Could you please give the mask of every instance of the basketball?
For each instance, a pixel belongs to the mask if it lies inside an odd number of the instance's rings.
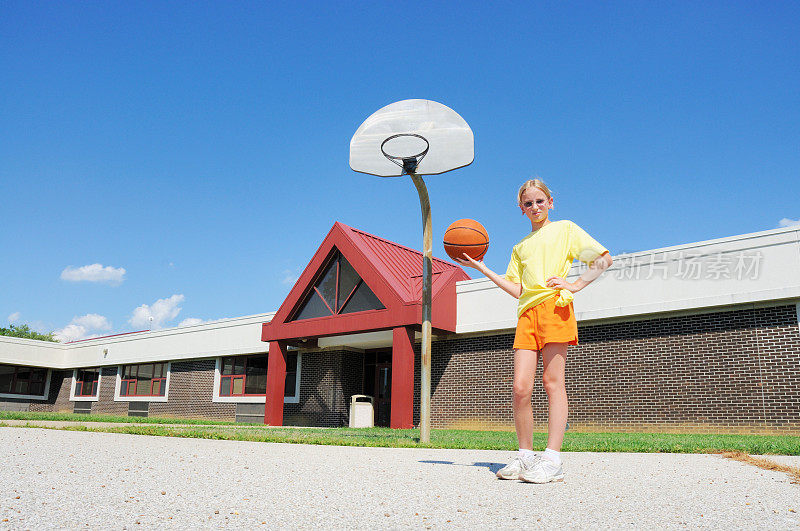
[[[486,229],[477,221],[470,219],[461,219],[452,223],[445,232],[443,240],[444,248],[447,254],[454,259],[464,259],[463,254],[465,253],[472,258],[479,261],[483,258],[488,249],[489,239]]]

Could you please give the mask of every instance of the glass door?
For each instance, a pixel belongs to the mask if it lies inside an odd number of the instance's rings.
[[[376,378],[375,387],[376,391],[375,398],[375,415],[376,425],[381,426],[390,426],[391,392],[391,363],[383,363],[381,364],[376,364]]]
[[[377,349],[366,351],[364,358],[364,380],[363,393],[373,397],[374,401],[375,425],[388,427],[390,423],[391,393],[391,349]]]

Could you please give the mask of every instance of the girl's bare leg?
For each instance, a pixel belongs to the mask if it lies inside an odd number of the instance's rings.
[[[532,441],[533,421],[531,399],[537,365],[538,352],[529,350],[517,349],[514,354],[513,399],[512,403],[516,430],[520,449],[532,450]]]
[[[567,343],[548,343],[542,348],[543,374],[543,384],[548,397],[549,412],[548,419],[548,440],[547,447],[556,451],[560,451],[564,437],[568,413],[568,405],[565,384],[565,368],[567,352]],[[519,423],[517,429],[519,435]]]

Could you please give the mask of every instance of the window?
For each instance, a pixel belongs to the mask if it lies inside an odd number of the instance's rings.
[[[260,354],[251,356],[224,357],[221,362],[219,396],[223,397],[240,396],[266,396],[267,368],[267,355]],[[296,385],[298,361],[298,355],[290,352],[287,356],[287,366],[284,396],[291,397],[296,396]]]
[[[286,357],[286,373],[284,397],[292,397],[296,396],[297,375],[298,363],[298,355],[290,353]]]
[[[47,377],[47,369],[20,366],[0,365],[0,393],[5,394],[21,395],[42,396],[45,394],[45,385]]]
[[[220,396],[232,396],[265,395],[266,391],[267,356],[258,355],[256,356],[248,356],[226,357],[222,359],[222,366],[220,384]]]
[[[74,397],[97,397],[99,376],[100,371],[99,368],[76,369]]]
[[[349,263],[339,252],[335,251],[328,265],[291,320],[299,320],[385,308],[377,297]]]
[[[155,363],[153,364],[127,365],[123,368],[120,390],[120,396],[136,397],[143,396],[165,396],[166,392],[167,363]]]

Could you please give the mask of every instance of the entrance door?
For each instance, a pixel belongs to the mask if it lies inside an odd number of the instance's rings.
[[[388,427],[390,423],[391,405],[391,349],[366,351],[364,358],[364,394],[374,397],[375,425]]]
[[[376,364],[375,401],[375,407],[376,425],[381,426],[390,426],[391,392],[391,363]]]

